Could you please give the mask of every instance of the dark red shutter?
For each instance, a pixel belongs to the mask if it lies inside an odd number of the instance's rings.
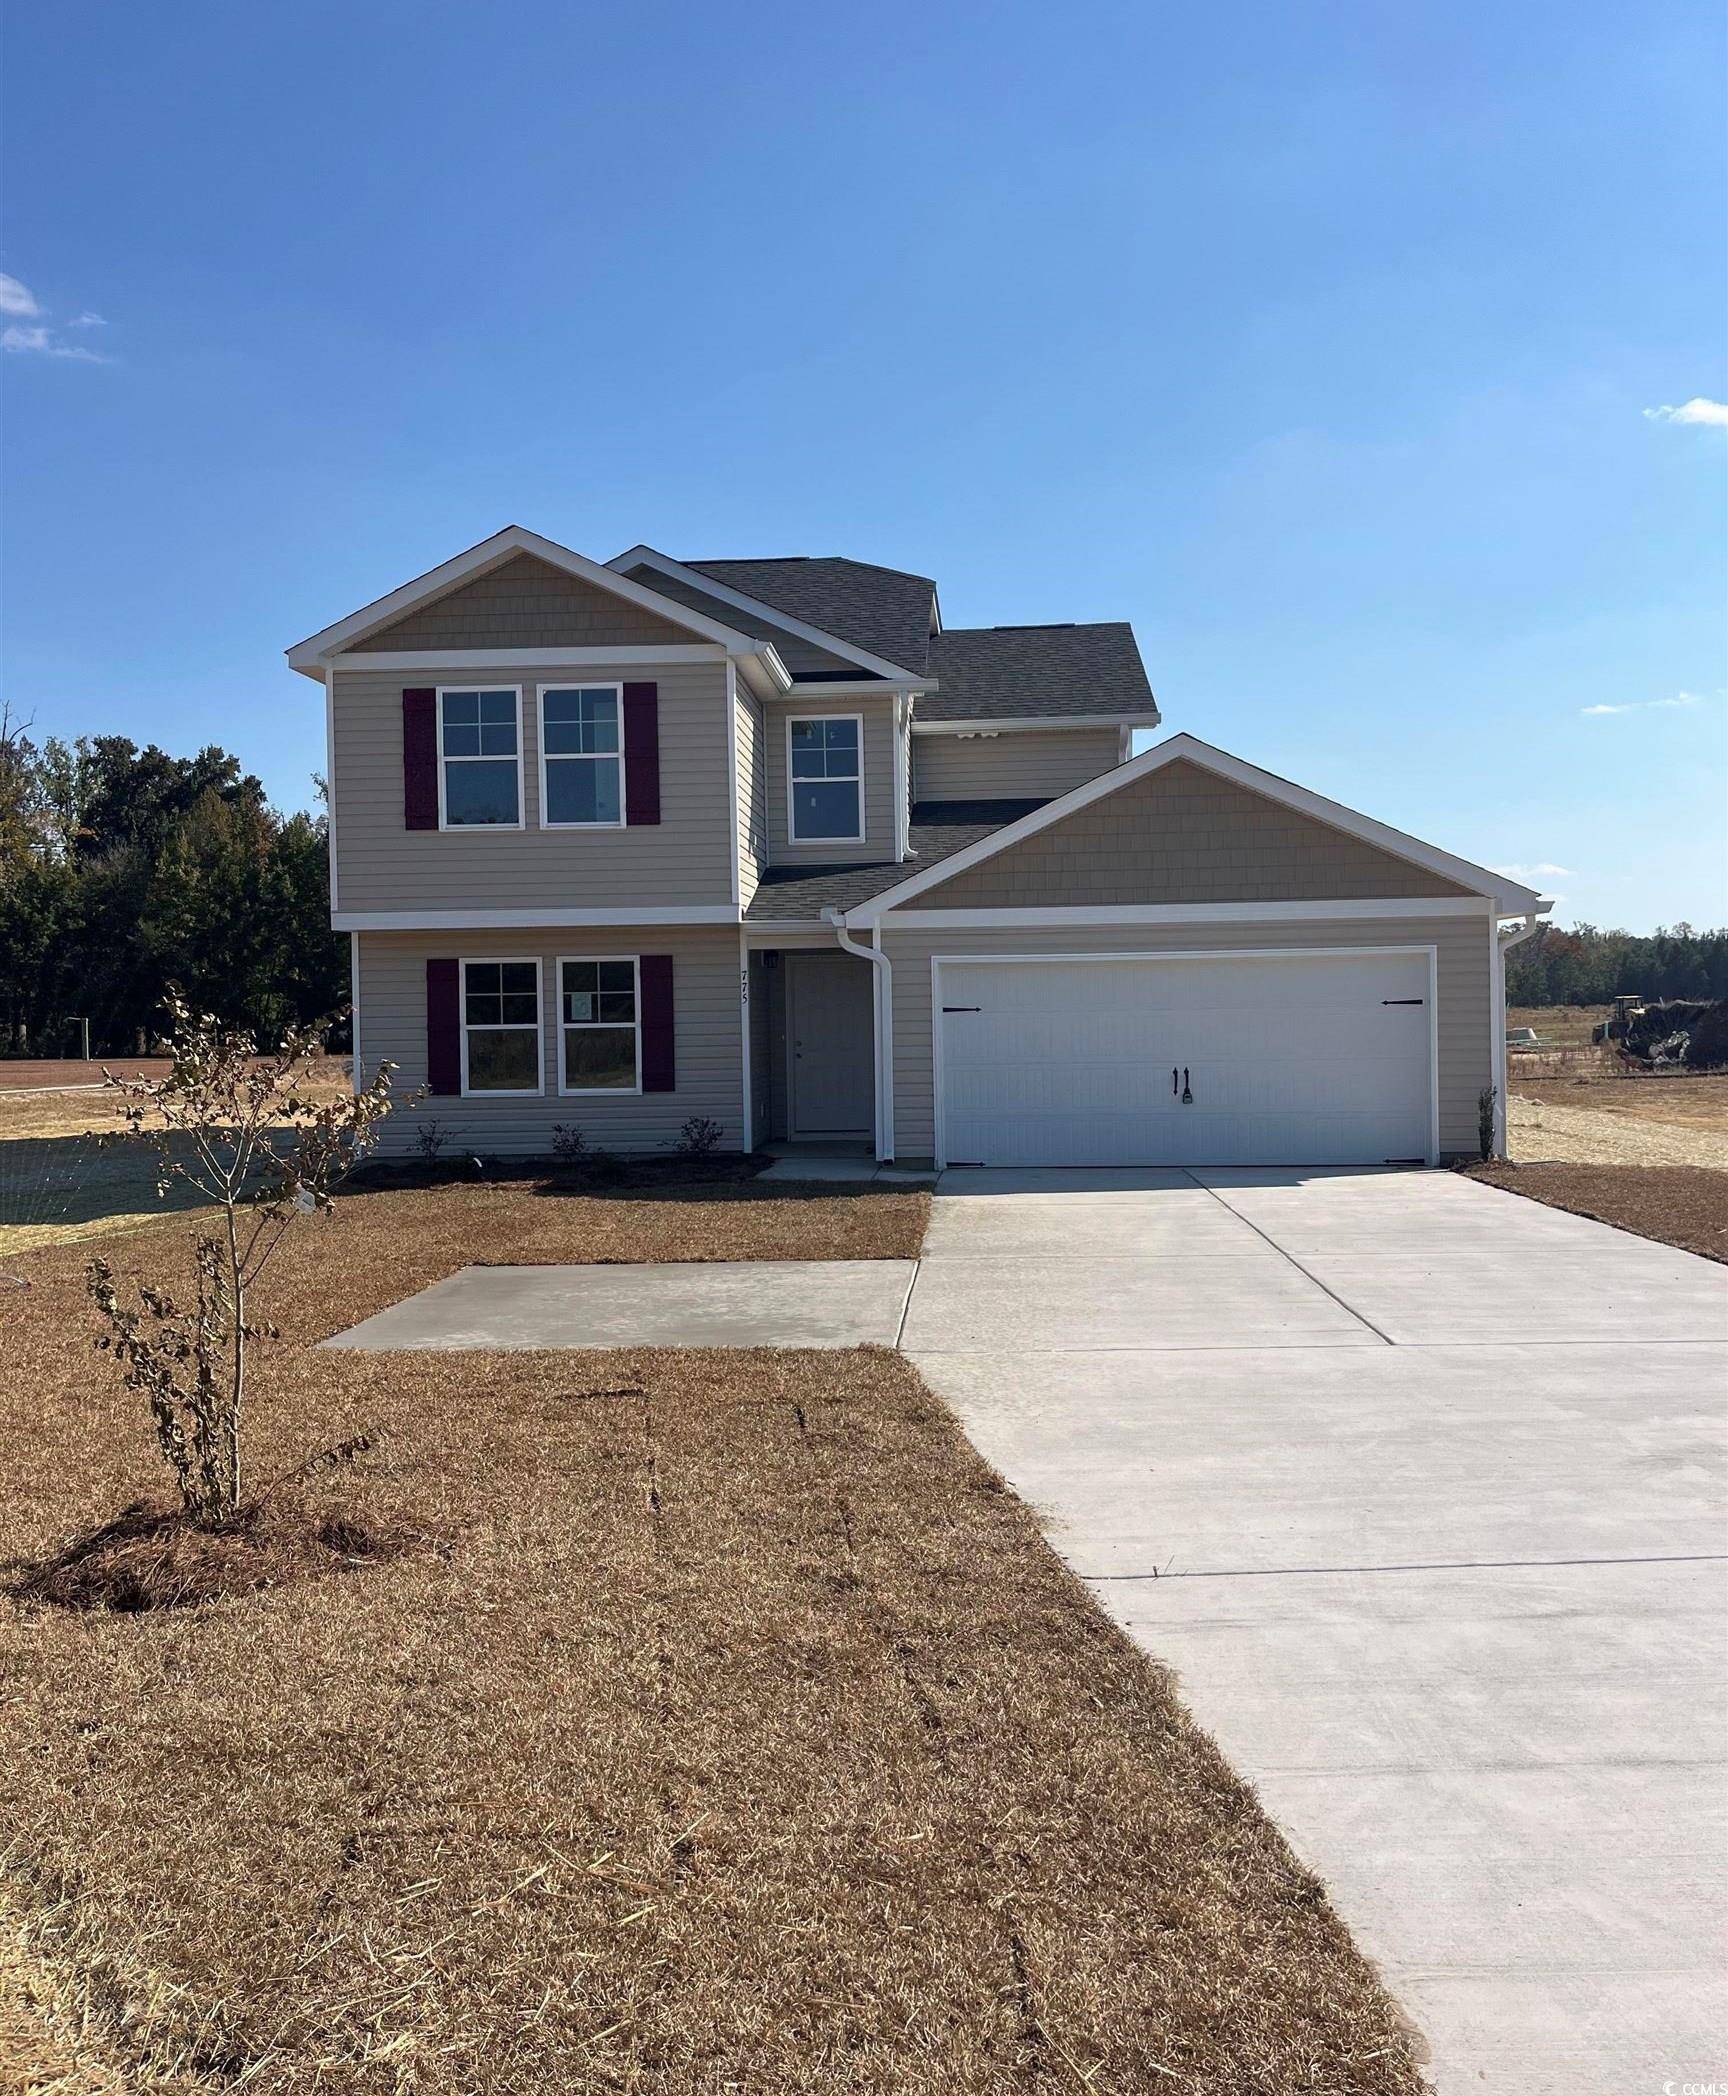
[[[672,956],[666,955],[644,955],[639,958],[642,1087],[644,1092],[670,1092],[675,1090],[675,1033]]]
[[[623,684],[623,746],[625,761],[626,825],[657,825],[661,821],[657,683],[631,682]]]
[[[434,688],[403,689],[403,767],[405,828],[412,830],[437,830],[439,823],[436,693]]]
[[[460,962],[453,958],[429,958],[426,963],[427,1045],[427,1074],[429,1091],[435,1095],[459,1095],[461,1091],[460,994]]]

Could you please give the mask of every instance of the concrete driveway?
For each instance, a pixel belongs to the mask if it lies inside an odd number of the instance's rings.
[[[1728,1269],[1445,1174],[955,1172],[944,1175],[902,1342],[984,1453],[1045,1516],[1053,1541],[1130,1633],[1177,1670],[1189,1702],[1313,1867],[1428,2038],[1439,2091],[1618,2096],[1728,2080],[1728,1775],[1724,1416],[1728,1408]]]

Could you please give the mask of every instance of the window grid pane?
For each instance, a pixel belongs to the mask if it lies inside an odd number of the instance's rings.
[[[615,1089],[634,1090],[637,1083],[637,1051],[636,968],[632,960],[568,961],[561,965],[560,1012],[563,1025],[563,1088],[568,1091]]]

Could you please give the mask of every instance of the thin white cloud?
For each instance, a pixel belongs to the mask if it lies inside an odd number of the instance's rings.
[[[1696,397],[1680,406],[1666,405],[1643,409],[1645,419],[1658,422],[1728,428],[1728,404],[1703,397]]]
[[[1584,717],[1598,717],[1638,713],[1656,710],[1675,710],[1693,707],[1703,703],[1702,695],[1682,691],[1670,697],[1638,702],[1596,704],[1579,709]]]
[[[1533,864],[1518,864],[1502,865],[1495,869],[1508,877],[1525,883],[1540,882],[1555,877],[1572,877],[1572,870],[1551,862],[1538,862]]]
[[[17,355],[38,355],[54,359],[93,364],[110,364],[113,359],[66,337],[68,331],[107,326],[104,317],[86,308],[61,329],[51,324],[49,315],[29,288],[19,280],[0,271],[0,316],[12,322],[0,330],[0,352]]]

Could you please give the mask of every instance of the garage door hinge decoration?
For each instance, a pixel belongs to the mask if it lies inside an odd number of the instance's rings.
[[[1421,1006],[1425,1004],[1426,1000],[1420,997],[1409,998],[1381,999],[1382,1006],[1393,1005]]]

